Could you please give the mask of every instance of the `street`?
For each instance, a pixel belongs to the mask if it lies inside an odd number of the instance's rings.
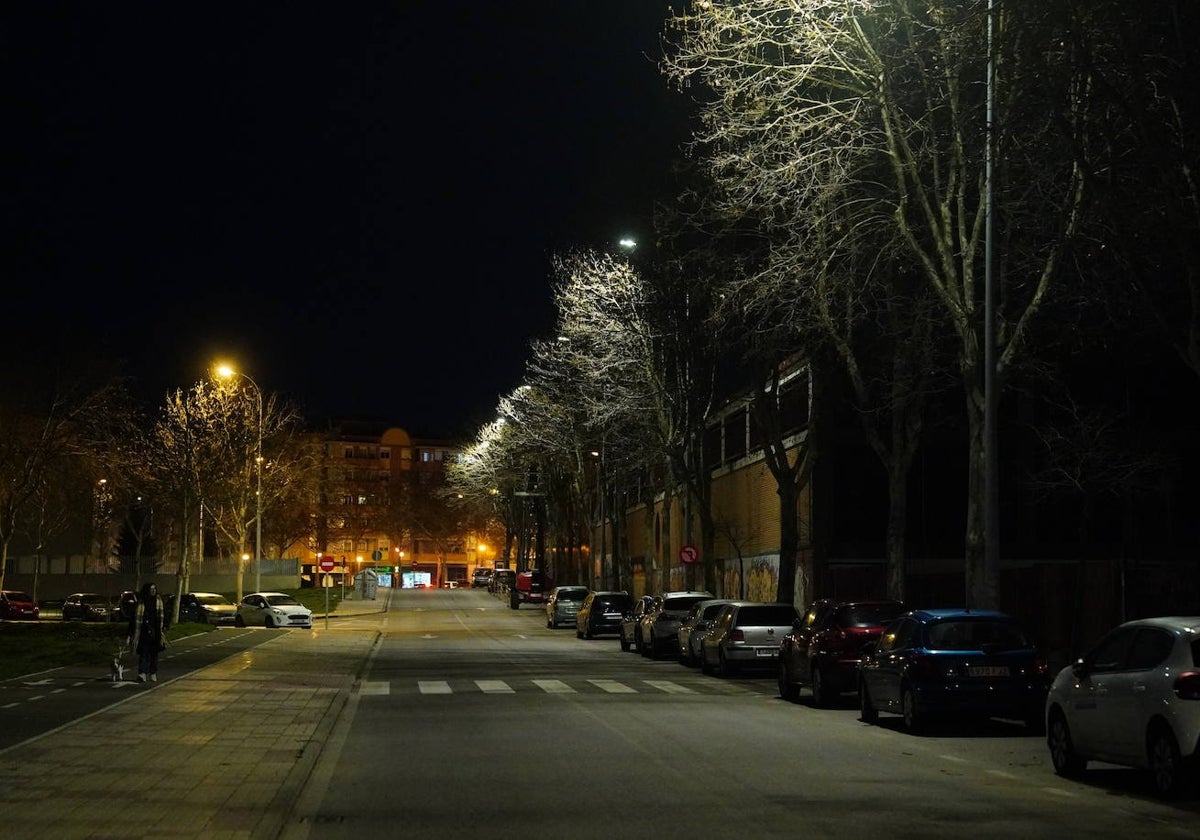
[[[863,725],[849,696],[841,709],[817,709],[780,700],[771,676],[718,680],[671,661],[654,661],[620,651],[616,639],[578,640],[571,629],[547,631],[541,611],[529,605],[514,613],[502,601],[476,590],[397,592],[357,695],[341,719],[328,755],[309,783],[285,837],[321,840],[390,834],[423,837],[693,837],[738,836],[758,838],[903,836],[1050,837],[1196,836],[1197,802],[1167,805],[1142,794],[1140,776],[1122,769],[1096,769],[1082,785],[1054,776],[1041,738],[998,721],[982,734],[958,731],[912,738],[885,716],[880,727]]]
[[[379,602],[346,602],[346,611],[307,630],[223,629],[175,646],[157,687],[106,687],[103,666],[0,683],[0,821],[14,840],[145,837],[318,839],[381,837],[745,837],[749,838],[944,837],[1195,837],[1200,796],[1169,804],[1150,797],[1144,774],[1095,765],[1082,782],[1060,780],[1052,771],[1043,740],[1013,723],[911,737],[886,715],[876,727],[861,723],[852,697],[830,710],[782,701],[769,674],[720,680],[676,663],[621,652],[616,638],[581,641],[570,628],[548,630],[541,609],[530,604],[517,611],[483,589],[380,591]]]

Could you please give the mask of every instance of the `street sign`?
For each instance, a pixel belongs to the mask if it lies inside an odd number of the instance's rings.
[[[372,552],[372,560],[377,563],[382,560],[382,553],[378,548]]]
[[[336,564],[334,558],[330,557],[321,557],[319,561],[319,567],[322,572],[332,572]]]
[[[699,552],[694,546],[686,545],[681,547],[679,554],[680,561],[685,564],[694,564],[699,562]]]

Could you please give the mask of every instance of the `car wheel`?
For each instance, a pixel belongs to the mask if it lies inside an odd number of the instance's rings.
[[[864,723],[873,724],[877,723],[879,714],[877,709],[873,706],[868,689],[864,681],[860,680],[859,685],[860,718]]]
[[[924,727],[923,717],[917,705],[914,692],[910,686],[905,685],[902,690],[902,713],[905,729],[909,732],[915,734],[920,732]]]
[[[1164,725],[1159,725],[1151,735],[1149,742],[1149,764],[1156,793],[1162,798],[1172,798],[1180,792],[1183,771],[1178,744],[1170,730]]]
[[[264,617],[264,627],[266,628],[273,629],[275,626],[273,619],[269,616]]]
[[[728,661],[723,650],[720,650],[718,658],[718,675],[723,678],[733,677],[736,672],[736,667]]]
[[[239,614],[235,616],[234,623],[236,627],[246,627],[245,622],[243,616]]]
[[[798,699],[799,691],[792,681],[786,665],[781,661],[777,673],[777,682],[780,697],[786,701],[790,702],[794,702]]]
[[[1047,737],[1047,743],[1055,772],[1060,776],[1069,778],[1077,776],[1085,770],[1087,762],[1075,753],[1068,725],[1062,712],[1056,709],[1051,715]]]
[[[828,689],[820,667],[813,664],[811,674],[811,692],[813,705],[819,707],[826,707],[830,705],[831,700],[830,693]]]

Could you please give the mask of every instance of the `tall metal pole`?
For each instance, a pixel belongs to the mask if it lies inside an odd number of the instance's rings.
[[[262,461],[263,401],[261,389],[254,383],[258,399],[258,414],[256,460],[256,516],[255,559],[255,592],[261,591],[261,567],[262,555],[261,551],[262,531]]]

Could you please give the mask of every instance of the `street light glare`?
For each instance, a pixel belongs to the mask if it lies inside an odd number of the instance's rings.
[[[636,240],[629,237],[624,237],[619,240],[619,245],[623,248],[628,249],[632,249],[636,247]]]

